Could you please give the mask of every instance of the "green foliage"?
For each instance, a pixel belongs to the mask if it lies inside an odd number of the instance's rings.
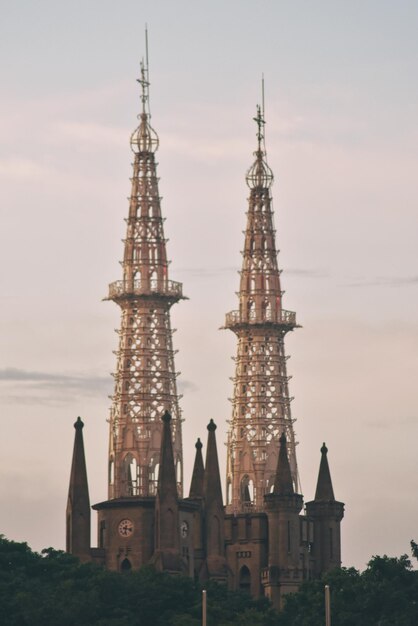
[[[27,544],[8,541],[0,536],[0,622],[2,626],[109,626],[201,626],[201,586],[191,579],[160,574],[149,567],[123,575],[105,570],[92,564],[81,564],[71,555],[49,548],[38,554],[31,551]],[[319,580],[305,583],[298,593],[287,596],[283,611],[278,615],[265,599],[254,601],[246,594],[229,592],[225,587],[212,582],[207,584],[208,610],[208,626],[324,626],[324,584],[331,587],[332,626],[416,626],[418,622],[418,572],[413,569],[407,555],[397,558],[374,556],[362,574],[353,568],[334,570]]]
[[[202,588],[190,578],[176,577],[158,573],[151,568],[143,568],[139,571],[122,574],[107,571],[92,564],[81,564],[71,555],[49,548],[38,554],[31,551],[27,544],[9,541],[0,536],[0,590],[1,626],[96,626],[200,626],[202,609],[201,602]],[[208,585],[208,626],[267,626],[275,622],[266,621],[272,613],[267,602],[255,602],[247,595],[228,592],[223,586],[212,583]]]
[[[412,539],[410,543],[411,547],[412,554],[414,557],[414,558],[418,559],[418,544],[414,541]]]
[[[406,555],[396,558],[375,556],[371,560],[362,574],[353,568],[336,570],[329,573],[321,580],[307,583],[302,586],[299,593],[288,596],[278,622],[279,626],[323,626],[325,613],[324,598],[324,585],[329,584],[331,592],[332,626],[416,626],[418,622],[418,572],[413,570],[410,561]]]

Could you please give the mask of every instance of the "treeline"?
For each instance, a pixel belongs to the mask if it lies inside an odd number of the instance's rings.
[[[123,575],[105,570],[92,564],[81,564],[71,555],[49,548],[39,554],[31,550],[26,543],[17,543],[0,537],[0,626],[201,626],[201,586],[191,579],[160,574],[149,568]],[[304,583],[299,593],[288,596],[284,609],[280,614],[274,611],[266,600],[254,601],[247,594],[229,592],[222,586],[211,583],[206,585],[208,600],[208,626],[324,626],[324,584],[330,584],[332,597],[332,626],[418,626],[418,575],[407,556],[397,558],[373,557],[362,574],[353,568],[332,571],[323,580]],[[418,547],[412,542],[413,554],[418,556]]]

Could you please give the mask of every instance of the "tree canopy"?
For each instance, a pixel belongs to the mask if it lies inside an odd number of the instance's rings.
[[[191,579],[158,573],[147,567],[125,574],[110,572],[92,564],[80,564],[77,559],[63,552],[48,548],[40,554],[32,551],[26,543],[13,542],[0,537],[0,621],[3,626],[158,626],[201,626],[201,586]],[[208,626],[324,626],[324,584],[331,585],[332,626],[416,626],[418,622],[418,572],[414,570],[408,557],[404,555],[398,558],[374,556],[362,573],[353,568],[344,568],[330,572],[321,580],[305,582],[298,593],[287,596],[283,611],[279,614],[272,609],[267,600],[254,601],[247,594],[231,592],[221,585],[210,583],[205,586],[208,596]],[[418,556],[418,546],[411,542],[413,555]]]

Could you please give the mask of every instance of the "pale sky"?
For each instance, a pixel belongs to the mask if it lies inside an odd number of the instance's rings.
[[[418,427],[418,251],[418,4],[411,0],[297,1],[293,0],[127,1],[1,0],[0,5],[0,210],[0,403],[0,530],[10,539],[27,541],[34,549],[65,544],[65,510],[76,416],[83,418],[91,503],[105,499],[109,408],[120,312],[115,304],[102,302],[108,283],[120,278],[131,159],[129,140],[140,102],[136,80],[144,50],[144,25],[148,22],[150,45],[151,110],[160,141],[158,169],[172,279],[182,281],[189,299],[172,309],[184,422],[183,429],[187,493],[196,437],[206,440],[206,425],[211,417],[218,423],[218,446],[224,473],[226,420],[230,418],[235,337],[230,331],[219,331],[227,311],[236,308],[247,194],[245,174],[255,148],[254,108],[260,100],[260,76],[264,72],[266,83],[266,139],[269,162],[276,176],[273,191],[279,255],[286,309],[295,310],[302,328],[287,336],[288,365],[304,501],[313,499],[322,442],[326,440],[336,498],[347,503],[342,529],[343,564],[362,568],[373,554],[397,555],[408,551],[410,539],[418,540],[417,453]]]

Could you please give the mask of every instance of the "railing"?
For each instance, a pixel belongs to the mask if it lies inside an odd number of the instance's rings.
[[[183,298],[182,287],[182,283],[169,280],[162,280],[154,279],[147,281],[141,279],[137,279],[133,281],[115,281],[109,285],[109,292],[108,299],[111,299],[127,295],[150,295],[155,294],[173,297],[174,298]]]
[[[267,310],[259,312],[252,310],[244,314],[237,310],[236,311],[232,311],[226,314],[225,323],[225,327],[235,326],[235,325],[248,323],[252,324],[257,323],[272,322],[286,325],[295,326],[296,324],[296,313],[291,311],[283,310],[283,309],[275,312]]]

